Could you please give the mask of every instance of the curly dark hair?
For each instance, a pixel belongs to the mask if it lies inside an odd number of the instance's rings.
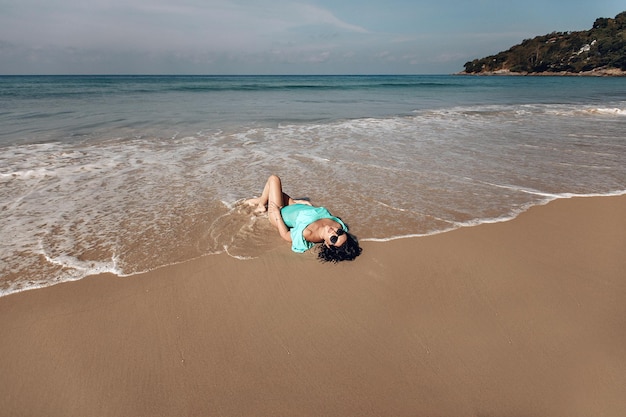
[[[342,246],[328,246],[323,243],[319,246],[318,259],[323,262],[329,262],[336,263],[340,261],[351,261],[361,254],[362,249],[359,245],[356,237],[346,232],[346,240]]]

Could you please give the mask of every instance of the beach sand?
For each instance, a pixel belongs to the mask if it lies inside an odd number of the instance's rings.
[[[364,254],[354,262],[335,265],[318,263],[313,254],[294,255],[287,244],[254,260],[243,261],[216,255],[126,278],[103,275],[0,298],[0,416],[13,416],[412,416],[624,416],[626,400],[626,196],[564,199],[533,208],[509,222],[481,225],[432,236],[384,242],[363,242]]]

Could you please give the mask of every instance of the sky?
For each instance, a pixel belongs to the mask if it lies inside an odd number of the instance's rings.
[[[448,74],[462,71],[465,62],[500,52],[524,40],[556,31],[589,30],[597,17],[613,17],[626,9],[625,0],[226,0],[0,0],[0,74]]]

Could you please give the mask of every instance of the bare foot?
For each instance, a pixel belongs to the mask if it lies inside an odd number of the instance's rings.
[[[257,206],[259,202],[259,198],[251,198],[243,201],[243,203],[247,205],[252,207]]]
[[[244,203],[251,207],[256,207],[254,211],[254,213],[264,213],[268,210],[267,209],[265,205],[260,204],[260,198],[252,198],[244,201]]]

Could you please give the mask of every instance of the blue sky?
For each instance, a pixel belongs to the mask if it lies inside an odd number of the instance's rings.
[[[624,0],[533,0],[519,1],[495,0],[267,0],[0,0],[0,74],[363,74],[447,74],[461,71],[465,62],[507,49],[525,39],[555,31],[589,30],[597,17],[613,17],[626,9]]]

